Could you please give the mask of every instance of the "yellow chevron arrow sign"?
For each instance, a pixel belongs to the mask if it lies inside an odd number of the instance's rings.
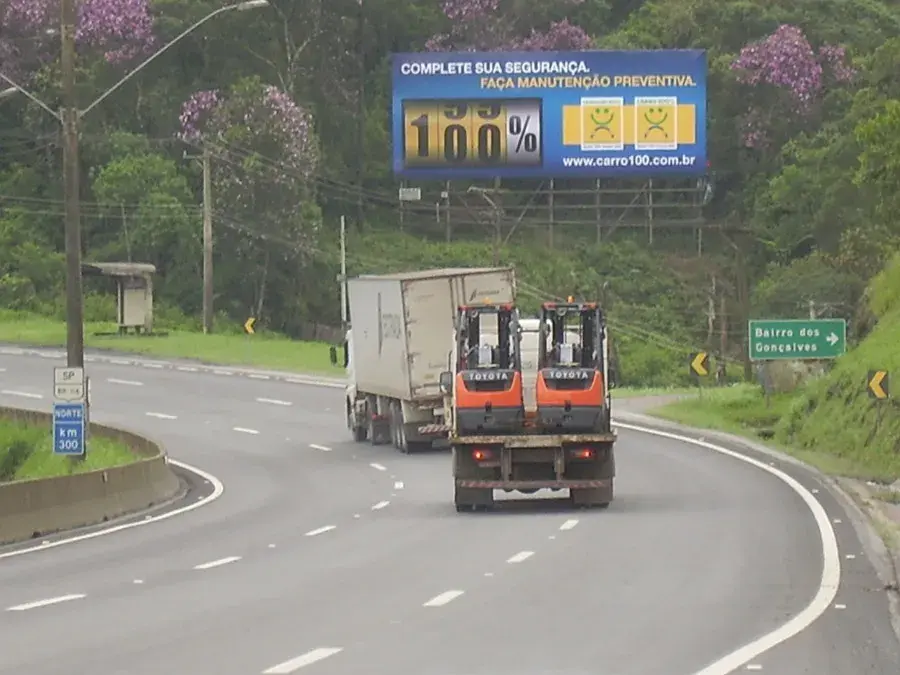
[[[879,400],[883,400],[889,398],[890,394],[889,383],[889,375],[888,371],[878,370],[873,370],[868,372],[867,386],[870,397]]]
[[[709,375],[709,354],[706,352],[698,352],[690,355],[690,370],[693,375],[702,376],[700,377]]]
[[[246,333],[249,334],[255,334],[254,327],[256,319],[255,317],[251,317],[246,320],[243,327]]]

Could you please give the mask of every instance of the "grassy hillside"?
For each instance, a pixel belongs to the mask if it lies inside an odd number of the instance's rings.
[[[840,359],[828,375],[813,383],[793,401],[788,413],[776,427],[776,438],[797,447],[830,454],[871,470],[871,477],[886,481],[900,479],[900,407],[894,391],[894,398],[888,401],[876,401],[869,397],[866,387],[866,377],[869,370],[887,370],[893,373],[895,381],[900,386],[900,254],[874,281],[869,290],[869,306],[878,319],[875,328],[859,346]]]
[[[758,386],[748,385],[712,392],[703,399],[678,402],[655,411],[662,417],[697,426],[713,428],[771,439],[781,447],[829,472],[888,483],[900,479],[900,406],[896,397],[900,392],[900,254],[872,282],[867,293],[871,319],[860,317],[858,321],[872,320],[876,324],[866,338],[836,362],[828,374],[812,382],[795,394],[774,396],[767,405]],[[894,399],[877,402],[869,396],[866,384],[868,370],[887,370],[894,375]]]

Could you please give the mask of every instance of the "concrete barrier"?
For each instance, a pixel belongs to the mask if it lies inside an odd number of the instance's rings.
[[[49,533],[99,523],[172,500],[181,490],[181,482],[169,467],[164,449],[152,440],[122,429],[91,423],[89,433],[95,437],[105,437],[126,443],[139,458],[133,463],[101,470],[42,479],[26,480],[0,484],[0,543],[8,543],[45,535]],[[0,407],[0,418],[45,426],[49,436],[53,418],[49,413]]]

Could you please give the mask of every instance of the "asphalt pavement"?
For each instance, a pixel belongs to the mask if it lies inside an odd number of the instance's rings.
[[[776,467],[796,477],[801,493],[774,474],[719,452],[670,438],[622,428],[617,446],[617,498],[606,511],[574,511],[553,498],[503,502],[495,513],[455,513],[448,453],[403,455],[388,447],[348,442],[341,390],[300,384],[301,379],[182,364],[177,367],[106,360],[89,362],[93,419],[151,435],[165,444],[173,458],[207,472],[198,485],[225,487],[208,503],[185,514],[30,553],[0,557],[0,667],[0,673],[157,675],[163,672],[235,675],[284,673],[434,675],[713,675],[748,670],[787,675],[896,674],[900,669],[900,649],[891,627],[886,593],[842,504],[812,477],[787,466]],[[0,353],[0,404],[50,410],[53,358]],[[762,637],[771,648],[744,662],[738,650]],[[821,528],[837,543],[835,569]],[[792,620],[810,624],[794,637],[784,626]],[[817,522],[802,491],[828,516]],[[808,607],[824,597],[829,602],[813,617]],[[841,577],[837,589],[821,586],[836,573]],[[210,499],[209,488],[194,499]]]

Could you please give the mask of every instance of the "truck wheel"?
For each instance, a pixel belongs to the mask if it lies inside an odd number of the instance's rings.
[[[367,427],[355,426],[354,415],[350,409],[348,409],[348,427],[351,431],[354,442],[364,442],[367,438]]]

